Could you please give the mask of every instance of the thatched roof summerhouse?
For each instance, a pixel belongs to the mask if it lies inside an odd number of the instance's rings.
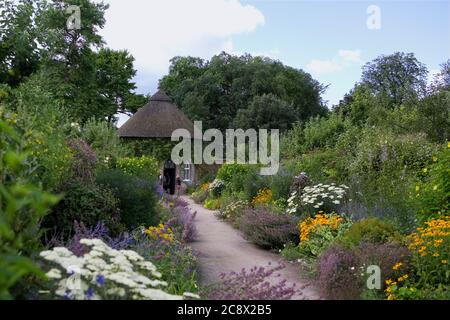
[[[137,111],[129,120],[118,129],[118,134],[121,138],[129,140],[145,140],[156,145],[158,140],[170,140],[174,130],[179,129],[185,129],[189,131],[192,137],[194,137],[194,125],[190,119],[173,103],[169,96],[168,97],[164,91],[160,90],[153,95],[148,103]],[[166,191],[174,195],[176,186],[175,183],[176,179],[180,179],[186,184],[191,184],[197,180],[197,174],[201,174],[204,171],[210,171],[204,166],[191,164],[190,162],[186,162],[181,165],[175,165],[169,157],[161,165],[161,170],[160,183]]]
[[[148,104],[141,108],[124,124],[118,129],[118,135],[123,138],[170,138],[174,130],[179,129],[186,129],[191,133],[191,137],[193,137],[194,131],[194,126],[191,120],[174,104],[169,96],[168,97],[164,91],[160,90],[152,96]]]

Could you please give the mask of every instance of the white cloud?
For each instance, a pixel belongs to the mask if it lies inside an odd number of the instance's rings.
[[[361,50],[347,50],[341,49],[334,58],[324,60],[314,59],[306,65],[307,70],[311,71],[312,73],[319,74],[331,73],[343,70],[347,67],[357,64],[362,64],[361,55]]]
[[[109,47],[116,49],[128,49],[136,59],[136,66],[140,73],[164,74],[167,70],[171,58],[178,55],[190,55],[208,58],[222,50],[233,51],[232,37],[239,34],[252,32],[259,26],[263,25],[265,21],[263,14],[253,6],[241,4],[238,0],[138,0],[106,0],[111,5],[106,14],[106,26],[102,33]]]
[[[361,50],[339,50],[338,52],[339,58],[340,56],[343,60],[356,63],[360,63],[361,61]]]
[[[329,73],[341,70],[343,68],[342,67],[338,61],[326,60],[319,60],[313,59],[306,67],[307,69],[314,73],[321,74],[325,73]]]

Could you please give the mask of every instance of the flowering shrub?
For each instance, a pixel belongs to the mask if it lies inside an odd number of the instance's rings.
[[[158,240],[162,240],[166,241],[173,242],[174,240],[173,232],[171,228],[163,224],[159,224],[159,225],[154,227],[150,227],[144,230],[144,232],[151,238],[149,239]]]
[[[292,242],[296,242],[298,238],[297,219],[291,216],[283,214],[274,214],[266,207],[258,207],[256,208],[249,208],[245,209],[241,220],[240,227],[247,239],[252,242],[261,247],[271,249],[281,249],[285,243]]]
[[[80,257],[75,256],[71,251],[63,247],[56,247],[49,251],[40,252],[41,257],[55,266],[47,272],[47,277],[57,282],[54,294],[63,298],[82,300],[89,299],[130,299],[149,300],[181,299],[183,297],[169,294],[160,288],[168,285],[165,281],[158,280],[162,277],[152,262],[146,260],[133,250],[117,250],[111,248],[99,239],[83,239],[79,241],[90,248],[89,252]]]
[[[225,182],[219,179],[215,179],[210,185],[209,183],[208,189],[211,195],[216,198],[220,196],[222,192],[225,188]]]
[[[262,188],[264,189],[259,190],[257,194],[252,200],[252,202],[251,202],[253,206],[261,205],[265,205],[271,202],[272,200],[272,195],[273,195],[271,190],[267,188]]]
[[[204,207],[207,209],[212,210],[216,210],[220,209],[220,199],[206,199],[204,203]]]
[[[50,207],[58,201],[59,197],[44,192],[41,188],[26,181],[31,171],[29,165],[30,160],[21,146],[22,142],[18,133],[10,126],[0,119],[0,245],[0,300],[13,298],[10,291],[23,277],[32,275],[43,276],[42,271],[27,257],[39,247],[39,240],[42,231],[38,228],[42,218],[47,214]]]
[[[381,282],[393,277],[400,277],[405,271],[391,268],[395,262],[400,262],[399,264],[404,266],[404,270],[409,270],[410,253],[407,248],[399,244],[394,243],[378,244],[369,243],[360,245],[350,249],[335,245],[332,246],[320,255],[318,262],[316,284],[326,298],[333,299],[344,299],[379,298],[383,296],[383,291],[374,289],[370,290],[367,287],[367,267],[371,265],[376,265],[380,267],[381,271]]]
[[[197,236],[197,230],[194,222],[197,212],[192,213],[187,205],[183,206],[179,204],[182,202],[176,202],[174,208],[172,209],[172,213],[174,217],[177,227],[176,227],[179,231],[179,236],[182,242],[190,242],[194,241]],[[167,223],[170,224],[171,220]]]
[[[299,223],[300,241],[298,248],[300,253],[307,257],[316,257],[325,250],[326,250],[333,241],[340,236],[351,226],[351,222],[342,216],[334,214],[324,214],[320,213],[313,217],[309,217]]]
[[[54,235],[51,239],[46,242],[46,246],[51,247],[65,247],[71,251],[77,256],[81,256],[86,253],[87,247],[79,242],[83,239],[93,239],[95,238],[100,239],[114,249],[124,249],[129,247],[134,241],[133,237],[127,232],[122,233],[115,237],[111,237],[109,230],[103,221],[98,222],[95,226],[88,227],[82,222],[75,221],[73,226],[74,234],[72,238],[66,241],[62,235]]]
[[[205,183],[200,186],[200,190],[204,191],[208,191],[210,187],[210,183]]]
[[[388,299],[432,299],[443,298],[448,299],[450,296],[449,288],[450,280],[450,270],[449,266],[450,254],[450,218],[446,216],[439,218],[430,220],[424,223],[424,226],[417,228],[417,231],[408,236],[409,248],[413,254],[412,264],[414,269],[414,274],[405,273],[405,277],[401,279],[389,279],[388,283],[389,287],[386,290],[386,295]],[[399,268],[402,266],[397,264],[392,268]]]
[[[432,157],[433,163],[427,167],[423,168],[421,173],[424,177],[424,182],[418,182],[415,186],[414,201],[418,207],[418,218],[422,222],[432,218],[438,218],[443,215],[450,214],[450,203],[448,200],[450,197],[450,172],[449,168],[450,158],[450,145]]]
[[[300,212],[314,213],[320,210],[329,212],[334,211],[344,202],[348,187],[344,185],[337,186],[333,183],[329,185],[320,184],[312,186],[308,186],[304,187],[303,192],[300,196],[296,190],[291,194],[288,200],[288,206],[287,213],[292,214],[297,214]]]
[[[226,206],[217,213],[217,216],[222,219],[230,221],[235,227],[239,227],[239,222],[241,218],[244,211],[244,209],[248,207],[248,202],[243,200],[239,200],[237,201],[231,202],[230,204]]]
[[[357,246],[361,243],[384,243],[396,241],[400,241],[401,237],[400,233],[396,229],[393,225],[389,223],[378,218],[366,218],[368,219],[363,219],[356,222],[347,230],[339,242],[347,246]]]
[[[196,191],[192,194],[192,197],[195,203],[201,204],[202,203],[207,199],[209,194],[208,190],[205,190],[201,189]]]
[[[191,248],[183,242],[179,240],[179,234],[175,230],[179,229],[175,224],[175,220],[167,221],[174,233],[174,241],[169,241],[160,238],[157,240],[152,239],[144,232],[138,230],[134,233],[135,243],[130,247],[145,258],[152,261],[156,265],[159,270],[163,270],[163,278],[168,284],[166,291],[172,294],[182,295],[185,291],[193,292],[197,291],[196,274],[196,258],[193,253]]]
[[[117,161],[117,167],[124,173],[128,175],[135,176],[144,179],[148,180],[155,181],[160,168],[158,162],[155,158],[148,156],[142,156],[140,157],[131,157],[119,158]]]
[[[226,274],[221,274],[221,282],[206,289],[205,293],[210,300],[289,300],[298,292],[295,288],[295,284],[291,287],[287,285],[286,280],[280,280],[276,283],[273,279],[276,272],[284,268],[283,264],[276,267],[271,267],[269,263],[269,268],[259,267],[253,267],[248,271],[244,268],[239,273],[233,272]]]

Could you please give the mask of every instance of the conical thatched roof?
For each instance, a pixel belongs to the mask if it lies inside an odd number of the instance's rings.
[[[131,138],[170,138],[174,130],[183,128],[188,130],[193,138],[193,133],[194,125],[176,106],[168,96],[160,89],[157,93],[152,96],[148,104],[141,108],[124,124],[119,128],[118,133],[120,137]]]

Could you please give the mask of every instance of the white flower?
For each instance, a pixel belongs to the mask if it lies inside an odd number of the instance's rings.
[[[183,295],[183,297],[188,298],[199,299],[202,298],[198,295],[193,293],[188,292],[184,292]]]
[[[107,290],[107,294],[110,295],[116,296],[123,297],[125,296],[126,292],[124,288],[116,287],[115,288],[111,288]]]
[[[138,299],[162,300],[182,300],[182,296],[172,295],[165,292],[159,289],[148,288],[146,289],[139,288],[134,290],[133,291],[138,294],[135,297]]]
[[[60,279],[61,277],[61,271],[58,269],[52,268],[54,269],[52,269],[46,273],[46,276],[51,279]]]
[[[340,205],[340,201],[338,200],[334,200],[333,203],[338,205],[339,203]]]

